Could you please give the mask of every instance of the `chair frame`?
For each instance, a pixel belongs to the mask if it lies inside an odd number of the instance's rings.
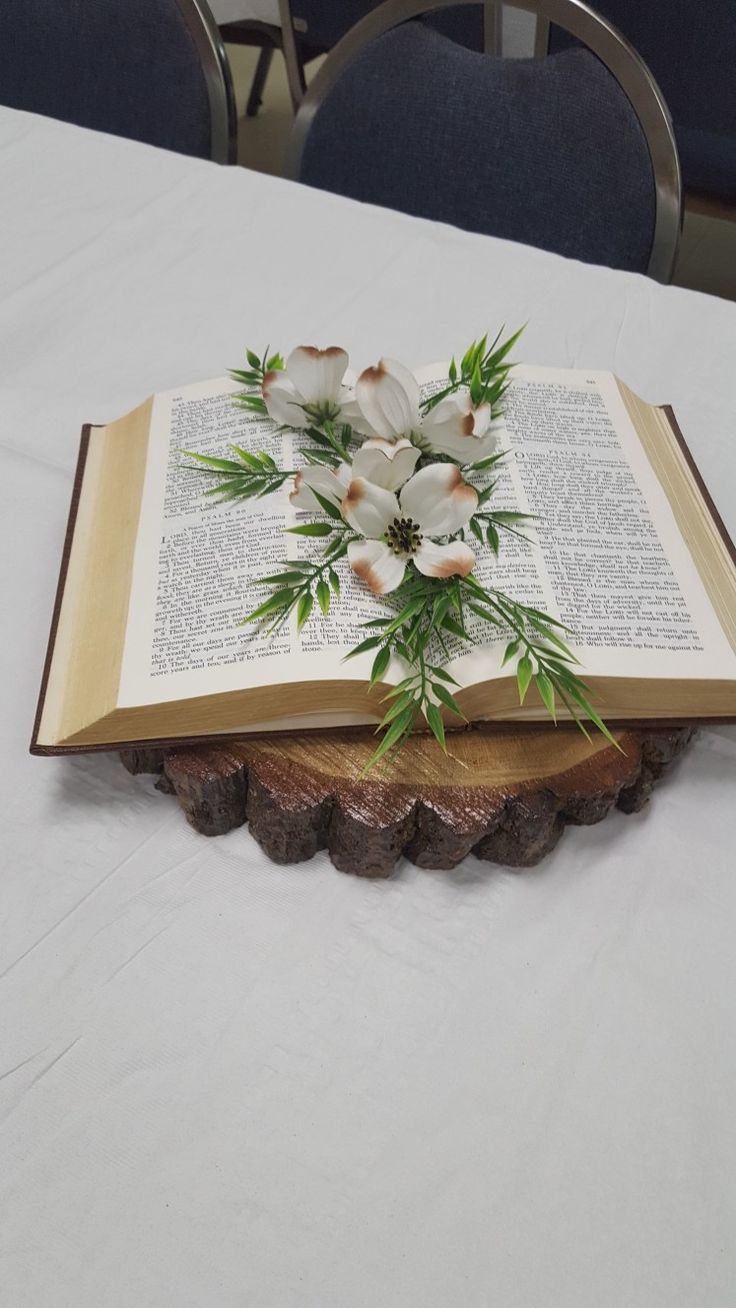
[[[183,19],[191,35],[200,58],[209,101],[211,130],[210,157],[214,163],[235,164],[237,157],[237,113],[230,66],[221,36],[206,0],[176,0]]]
[[[649,149],[655,184],[655,227],[647,275],[665,284],[671,280],[682,224],[682,184],[680,166],[670,115],[662,93],[644,61],[619,31],[581,0],[508,0],[511,7],[536,14],[538,27],[535,57],[541,57],[540,24],[554,23],[569,32],[593,52],[616,79],[636,113]],[[400,24],[436,10],[467,4],[469,0],[386,0],[353,27],[331,51],[311,83],[297,113],[288,144],[285,175],[298,181],[304,148],[311,125],[328,91],[368,43]],[[472,0],[484,7],[484,49],[487,54],[500,54],[502,0]]]

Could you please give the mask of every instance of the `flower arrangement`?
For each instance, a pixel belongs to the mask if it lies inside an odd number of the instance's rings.
[[[355,583],[386,599],[386,615],[363,624],[369,634],[345,657],[374,652],[369,684],[379,683],[393,658],[401,661],[405,674],[382,701],[388,705],[377,730],[382,737],[367,767],[393,756],[418,726],[426,724],[440,746],[446,750],[444,709],[460,721],[465,718],[451,688],[458,685],[444,665],[475,642],[467,627],[469,615],[507,639],[502,665],[514,664],[521,705],[533,680],[553,721],[558,699],[587,736],[586,718],[614,744],[614,739],[588,699],[588,688],[573,669],[576,660],[562,636],[571,634],[556,618],[479,582],[473,574],[480,550],[498,554],[503,532],[519,535],[526,515],[493,508],[496,467],[508,456],[497,447],[516,333],[505,340],[475,340],[457,362],[453,356],[445,383],[424,400],[413,372],[394,360],[384,359],[360,373],[354,386],[345,385],[349,356],[342,348],[297,347],[289,356],[247,350],[247,369],[230,372],[246,388],[235,397],[236,404],[299,435],[302,466],[284,471],[269,454],[232,447],[233,458],[220,459],[182,450],[200,468],[218,477],[213,492],[230,501],[267,496],[291,481],[290,503],[311,517],[287,531],[319,542],[311,558],[286,560],[280,570],[254,582],[271,593],[242,620],[273,633],[294,614],[298,630],[317,614],[326,619],[342,592],[335,564],[346,557]]]

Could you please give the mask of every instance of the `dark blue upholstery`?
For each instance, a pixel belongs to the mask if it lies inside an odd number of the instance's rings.
[[[176,0],[0,0],[0,103],[192,155],[209,157],[211,149],[210,103],[199,54]]]
[[[594,8],[623,33],[649,66],[662,91],[672,115],[686,189],[700,191],[726,201],[736,202],[736,0],[620,0],[594,0]],[[562,49],[571,43],[567,34],[552,28],[550,49]]]
[[[648,148],[636,116],[617,82],[590,51],[570,50],[543,60],[500,60],[470,51],[415,22],[392,30],[368,45],[328,92],[307,135],[299,178],[311,185],[413,214],[452,223],[467,230],[499,235],[588,261],[645,272],[651,252],[655,215],[654,181]]]
[[[338,42],[344,34],[372,9],[377,7],[381,0],[291,0],[290,7],[295,31],[300,38],[308,42],[310,46],[328,50]]]
[[[312,47],[329,50],[361,19],[370,11],[378,7],[382,0],[291,0],[290,8],[297,35]],[[479,51],[483,50],[483,11],[476,3],[445,10],[441,9],[423,19],[427,25],[457,41]]]

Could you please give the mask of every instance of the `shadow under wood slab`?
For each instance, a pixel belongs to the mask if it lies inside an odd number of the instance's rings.
[[[130,773],[156,773],[158,789],[176,795],[190,824],[203,835],[219,835],[248,822],[252,833],[270,859],[278,863],[300,863],[326,847],[337,869],[363,876],[389,877],[402,853],[418,866],[450,870],[471,852],[483,860],[521,868],[534,865],[555,846],[565,826],[599,823],[614,806],[630,814],[646,804],[656,781],[693,738],[692,729],[615,731],[622,753],[599,737],[587,741],[577,729],[481,727],[451,735],[446,758],[428,736],[414,736],[388,773],[361,778],[360,773],[375,745],[373,736],[361,730],[340,730],[291,736],[252,736],[241,740],[168,749],[131,749],[120,754]]]

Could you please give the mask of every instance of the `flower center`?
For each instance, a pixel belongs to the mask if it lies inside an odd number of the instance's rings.
[[[386,529],[385,538],[388,545],[394,554],[415,554],[422,540],[419,524],[414,522],[411,518],[397,518]]]
[[[302,405],[303,411],[310,421],[319,426],[323,423],[329,421],[333,421],[338,418],[340,411],[340,406],[338,402],[332,400],[326,399],[321,401],[310,403],[306,403]]]

